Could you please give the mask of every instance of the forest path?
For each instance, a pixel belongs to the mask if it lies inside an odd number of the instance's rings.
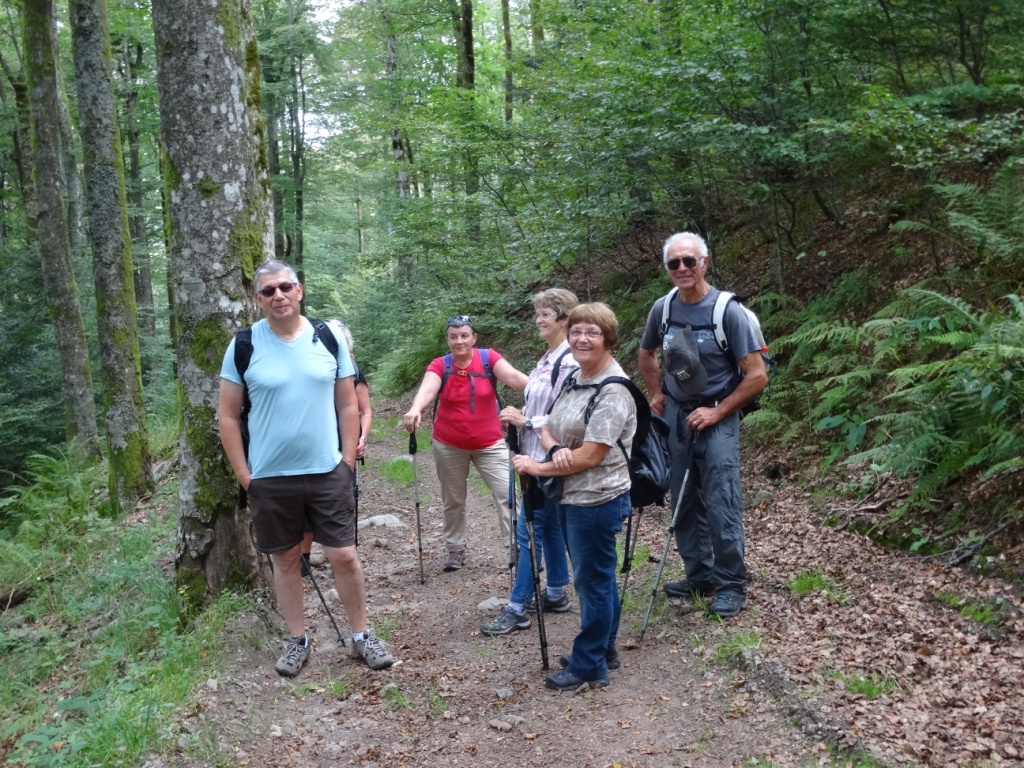
[[[510,591],[507,558],[489,493],[471,473],[467,565],[458,572],[444,573],[438,485],[425,430],[416,459],[421,507],[425,584],[420,582],[413,487],[384,478],[386,463],[407,454],[408,436],[398,425],[401,403],[377,403],[374,433],[360,477],[360,520],[391,514],[405,527],[364,527],[359,532],[371,621],[398,661],[389,671],[372,672],[342,648],[313,587],[306,581],[306,617],[315,648],[306,669],[292,681],[275,674],[280,622],[249,614],[231,629],[226,657],[189,709],[174,719],[181,751],[168,762],[155,758],[146,765],[361,766],[614,766],[657,768],[664,766],[845,765],[826,748],[861,746],[883,761],[937,765],[1018,764],[1024,749],[1020,600],[1007,583],[922,567],[919,561],[886,551],[863,536],[817,525],[808,511],[808,497],[755,474],[745,482],[751,608],[725,624],[661,597],[642,646],[636,642],[668,529],[667,510],[645,512],[619,636],[624,663],[605,689],[564,694],[545,689],[536,619],[531,629],[492,639],[479,633],[479,626],[496,612],[479,606],[492,597],[501,606]],[[1004,598],[1001,637],[984,638],[934,597],[940,591]],[[578,603],[571,613],[546,616],[549,660],[554,670],[579,627]],[[854,678],[858,673],[894,683],[880,698],[850,694],[836,674]],[[796,598],[787,584],[794,575],[819,571],[831,585]],[[343,607],[328,591],[332,585],[328,566],[314,570],[346,638],[349,634]],[[681,566],[673,550],[662,581],[680,578]],[[761,647],[721,660],[757,638]]]

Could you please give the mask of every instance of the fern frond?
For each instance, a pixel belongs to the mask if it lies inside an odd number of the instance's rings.
[[[963,320],[974,326],[981,325],[987,313],[977,311],[970,303],[958,297],[948,295],[932,290],[917,288],[909,288],[905,292],[908,296],[917,298],[922,309],[951,310],[958,314]],[[939,314],[945,314],[941,310]]]

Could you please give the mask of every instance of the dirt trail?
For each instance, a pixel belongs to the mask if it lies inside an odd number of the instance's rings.
[[[363,527],[358,535],[368,586],[370,620],[399,661],[390,671],[372,672],[342,649],[314,590],[307,582],[306,613],[315,648],[309,664],[295,680],[280,679],[273,671],[281,625],[252,614],[232,629],[227,657],[193,703],[169,724],[181,750],[169,760],[153,759],[146,765],[360,766],[611,766],[642,767],[767,765],[845,764],[830,757],[824,741],[845,747],[860,743],[886,762],[945,764],[1019,764],[1024,734],[1021,724],[1019,600],[1004,583],[991,588],[1009,600],[1003,640],[979,641],[926,593],[902,603],[885,599],[905,594],[893,567],[907,580],[913,576],[867,540],[811,524],[804,504],[778,492],[765,480],[748,480],[748,540],[752,608],[725,625],[661,600],[642,647],[636,642],[667,529],[666,511],[646,513],[619,636],[624,661],[608,688],[572,694],[545,690],[537,627],[497,639],[480,635],[478,626],[495,612],[479,606],[490,598],[504,600],[510,591],[507,558],[488,495],[479,481],[470,481],[468,565],[456,573],[443,573],[439,494],[428,444],[417,454],[426,583],[420,584],[412,490],[383,479],[381,466],[407,451],[407,435],[394,425],[401,404],[379,403],[366,464],[360,475],[360,519],[391,514],[405,527]],[[888,669],[900,688],[879,700],[845,694],[829,669]],[[817,567],[839,580],[850,602],[842,603],[824,594],[795,599],[785,583],[794,571]],[[553,669],[579,627],[576,600],[572,613],[547,616],[548,652]],[[742,632],[760,637],[762,647],[725,663],[714,658]],[[926,711],[913,691],[930,684],[945,699],[940,712]],[[947,689],[948,675],[991,675],[965,693]],[[965,576],[931,575],[964,592],[985,588]],[[680,578],[679,558],[671,552],[666,578]],[[325,593],[332,584],[326,565],[315,572]],[[329,596],[338,623],[348,635],[343,608]],[[971,669],[953,673],[949,653]],[[946,677],[929,678],[930,663]],[[962,638],[944,643],[948,630]],[[958,727],[942,719],[953,713]]]

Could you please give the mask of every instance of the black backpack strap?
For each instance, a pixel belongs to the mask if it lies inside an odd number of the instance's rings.
[[[588,423],[596,403],[596,398],[601,389],[608,384],[621,384],[627,389],[633,398],[636,406],[637,426],[633,440],[634,444],[640,443],[646,440],[650,427],[650,406],[648,400],[635,384],[628,378],[620,376],[609,376],[592,386],[597,390],[591,398],[584,415],[586,424]]]
[[[484,370],[483,374],[466,371],[453,371],[453,357],[450,353],[444,356],[444,368],[441,378],[441,383],[434,401],[434,418],[435,420],[440,395],[449,377],[454,374],[468,377],[470,382],[470,411],[475,413],[475,378],[485,377],[489,379],[495,392],[498,410],[505,406],[505,401],[498,390],[498,381],[490,364],[488,348],[480,348],[475,351],[479,352]]]
[[[252,325],[238,331],[234,338],[235,342],[234,353],[234,363],[239,376],[242,378],[244,387],[245,374],[249,365],[254,350],[252,340]]]
[[[567,347],[555,360],[552,368],[551,377],[551,388],[554,389],[556,385],[560,371],[562,361],[566,355],[570,354],[571,349]]]
[[[251,402],[245,378],[254,350],[252,339],[252,325],[237,331],[234,340],[234,361],[237,372],[242,380],[243,394],[242,410],[239,415],[244,453],[247,459],[249,439],[247,424],[248,416],[251,409]]]
[[[322,341],[325,347],[330,351],[337,361],[340,353],[340,346],[329,326],[325,321],[315,318],[307,318],[312,325],[314,330],[313,339],[315,345],[318,341]]]

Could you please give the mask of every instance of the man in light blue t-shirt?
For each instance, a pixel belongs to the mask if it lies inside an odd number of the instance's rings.
[[[257,268],[254,297],[266,317],[251,327],[252,355],[241,374],[235,361],[236,339],[229,344],[222,363],[218,414],[222,444],[238,481],[247,492],[259,549],[272,557],[275,594],[289,633],[275,669],[282,676],[295,677],[309,658],[311,647],[304,625],[300,546],[308,523],[332,566],[336,585],[353,631],[352,653],[376,670],[392,666],[394,658],[367,625],[364,577],[355,544],[354,470],[359,432],[359,416],[353,380],[354,368],[342,337],[336,357],[320,339],[311,322],[299,312],[304,289],[292,267],[274,259]],[[247,418],[249,440],[247,457],[242,435],[242,414],[246,393],[250,402]]]

